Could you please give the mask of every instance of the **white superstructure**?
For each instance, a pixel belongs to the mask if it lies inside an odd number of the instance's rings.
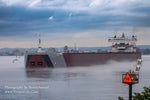
[[[112,47],[111,45],[112,50],[107,51],[109,52],[136,52],[137,50],[136,45],[137,37],[134,35],[130,36],[132,37],[126,36],[125,37],[124,32],[121,37],[113,36],[115,37],[110,37],[108,40],[108,42],[112,42]]]

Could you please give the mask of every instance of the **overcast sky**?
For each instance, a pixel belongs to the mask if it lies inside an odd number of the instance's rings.
[[[64,45],[73,46],[76,41],[77,46],[107,46],[112,45],[107,42],[108,37],[115,35],[113,34],[120,35],[124,32],[128,35],[132,35],[134,34],[138,36],[138,45],[149,45],[150,43],[150,0],[0,0],[0,48],[7,47],[15,48],[16,47],[36,47],[37,43],[38,35],[41,34],[42,43],[43,47],[63,47]]]

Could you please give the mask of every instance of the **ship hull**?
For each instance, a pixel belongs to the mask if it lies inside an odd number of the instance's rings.
[[[139,52],[135,52],[137,53],[66,53],[62,54],[64,55],[65,62],[66,60],[66,65],[69,66],[89,66],[94,65],[105,64],[109,62],[110,61],[136,61],[137,59],[141,59],[141,53]]]
[[[136,61],[137,59],[141,59],[141,54],[140,52],[130,53],[125,53],[122,52],[118,53],[39,53],[26,53],[25,56],[25,64],[26,68],[30,68],[43,67],[53,67],[51,68],[60,67],[64,67],[81,66],[89,66],[102,64],[106,64],[110,61]]]

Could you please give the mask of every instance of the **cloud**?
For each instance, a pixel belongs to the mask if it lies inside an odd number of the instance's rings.
[[[133,28],[135,27],[144,29],[145,28],[149,28],[150,26],[150,11],[149,13],[150,5],[150,1],[146,0],[127,0],[129,1],[123,0],[87,0],[86,2],[83,0],[0,0],[0,36],[3,37],[8,37],[9,39],[13,36],[15,36],[25,38],[32,38],[30,37],[35,35],[33,34],[41,33],[48,37],[49,36],[53,37],[53,40],[58,38],[61,39],[61,38],[70,39],[74,38],[75,39],[87,39],[87,41],[89,37],[92,37],[92,41],[93,40],[100,37],[106,36],[102,33],[106,31],[112,33],[117,29],[122,29],[125,27],[129,27],[125,30],[128,30],[129,28]],[[103,34],[104,35],[97,35],[99,34]],[[93,32],[95,32],[94,36]]]
[[[102,7],[102,4],[106,3],[104,2],[108,0],[93,0],[89,5],[89,7],[96,7],[101,5]]]
[[[107,14],[120,15],[118,14],[124,15],[129,14],[134,15],[134,13],[135,12],[130,12],[131,9],[136,8],[145,7],[145,6],[149,7],[150,3],[150,1],[148,0],[127,0],[129,1],[123,0],[86,0],[86,2],[82,0],[1,0],[5,5],[10,6],[22,6],[31,8],[46,9],[59,9],[74,12],[78,12],[82,11],[90,13],[99,14]],[[136,15],[140,15],[143,13],[141,12],[138,14],[135,13]]]
[[[49,20],[53,20],[53,16],[51,16],[47,19]]]
[[[2,4],[5,4],[7,6],[24,6],[33,7],[38,6],[36,5],[41,3],[41,0],[2,0],[0,1],[4,3]]]
[[[116,14],[118,15],[112,14],[116,12],[112,12],[100,14],[96,14],[87,12],[78,11],[80,12],[72,12],[64,10],[56,9],[39,9],[14,6],[11,6],[7,7],[3,6],[0,10],[0,26],[1,36],[17,35],[21,35],[33,34],[39,32],[46,33],[50,32],[55,33],[59,33],[63,32],[67,34],[72,33],[81,32],[87,30],[98,30],[96,29],[103,30],[108,30],[112,28],[110,27],[116,27],[120,26],[120,27],[124,26],[137,27],[149,27],[150,25],[150,16],[149,7],[134,8],[130,10],[130,14],[123,15]],[[53,20],[51,23],[46,20]],[[144,13],[141,16],[140,13]],[[55,15],[55,21],[54,19],[53,21],[54,17]]]
[[[32,7],[39,3],[41,3],[41,0],[32,0],[34,1],[30,2],[29,7]]]

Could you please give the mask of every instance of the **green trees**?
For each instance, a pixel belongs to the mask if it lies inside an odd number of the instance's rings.
[[[140,93],[134,93],[133,100],[150,100],[150,87],[142,87],[144,88],[144,92]]]
[[[150,87],[143,87],[144,91],[145,92],[138,93],[134,93],[133,100],[150,100]],[[122,96],[121,98],[119,95],[118,100],[124,100]]]
[[[124,100],[122,96],[121,98],[119,95],[118,100]]]

